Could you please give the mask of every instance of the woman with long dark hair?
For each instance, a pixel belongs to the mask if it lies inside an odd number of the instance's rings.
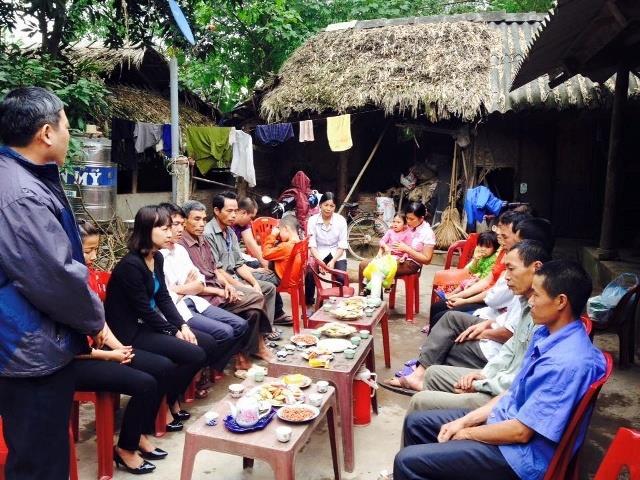
[[[123,257],[114,269],[107,290],[105,309],[107,322],[114,334],[124,343],[169,358],[175,366],[168,374],[166,398],[174,420],[166,426],[169,431],[182,430],[182,422],[191,416],[179,407],[178,397],[187,387],[200,368],[204,366],[207,360],[206,352],[198,344],[209,344],[214,342],[210,336],[190,329],[177,310],[167,290],[163,269],[163,257],[159,250],[167,246],[171,237],[171,218],[169,212],[158,206],[145,206],[136,213],[133,232],[128,243],[129,253]]]

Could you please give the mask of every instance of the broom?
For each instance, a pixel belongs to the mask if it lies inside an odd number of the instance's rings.
[[[448,206],[443,212],[440,224],[434,228],[436,240],[436,247],[440,249],[447,249],[453,243],[459,240],[467,238],[467,234],[461,224],[461,217],[455,205],[457,196],[457,153],[458,145],[454,141],[454,149]]]

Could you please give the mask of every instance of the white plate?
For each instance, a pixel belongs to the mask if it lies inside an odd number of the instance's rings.
[[[353,344],[348,340],[343,339],[339,338],[326,338],[328,339],[323,339],[318,342],[317,347],[335,353],[343,352],[346,349],[353,347]]]
[[[311,405],[303,404],[302,405],[286,406],[277,411],[277,415],[280,419],[287,422],[296,423],[302,423],[311,421],[319,415],[320,411],[317,407]],[[284,418],[287,412],[294,409],[299,410],[305,410],[310,411],[314,415],[310,417],[303,420],[295,420]]]

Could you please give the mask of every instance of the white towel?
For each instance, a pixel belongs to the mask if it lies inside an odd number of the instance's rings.
[[[251,188],[256,187],[256,177],[253,156],[253,143],[251,135],[239,130],[232,128],[229,137],[229,141],[232,146],[232,151],[233,155],[230,170],[233,175],[243,177],[247,182]]]
[[[314,141],[314,137],[313,124],[312,120],[305,120],[299,122],[299,142],[310,142]]]

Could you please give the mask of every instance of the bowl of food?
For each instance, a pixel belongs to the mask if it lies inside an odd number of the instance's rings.
[[[326,324],[319,328],[319,331],[324,335],[328,337],[338,338],[343,337],[349,337],[353,335],[357,330],[357,329],[352,326],[348,324],[339,323],[335,322],[331,322]]]
[[[301,405],[292,405],[283,407],[277,412],[277,416],[284,421],[294,423],[301,423],[308,422],[314,419],[319,415],[320,411],[317,407],[310,405],[305,404]]]
[[[293,336],[292,336],[290,340],[292,344],[298,346],[307,347],[312,346],[317,344],[319,340],[317,336],[310,334],[298,334]]]
[[[304,402],[304,394],[297,388],[290,388],[283,383],[279,382],[275,383],[270,383],[255,387],[246,394],[254,397],[260,402],[268,402],[274,407],[281,407],[285,405],[289,405]]]

